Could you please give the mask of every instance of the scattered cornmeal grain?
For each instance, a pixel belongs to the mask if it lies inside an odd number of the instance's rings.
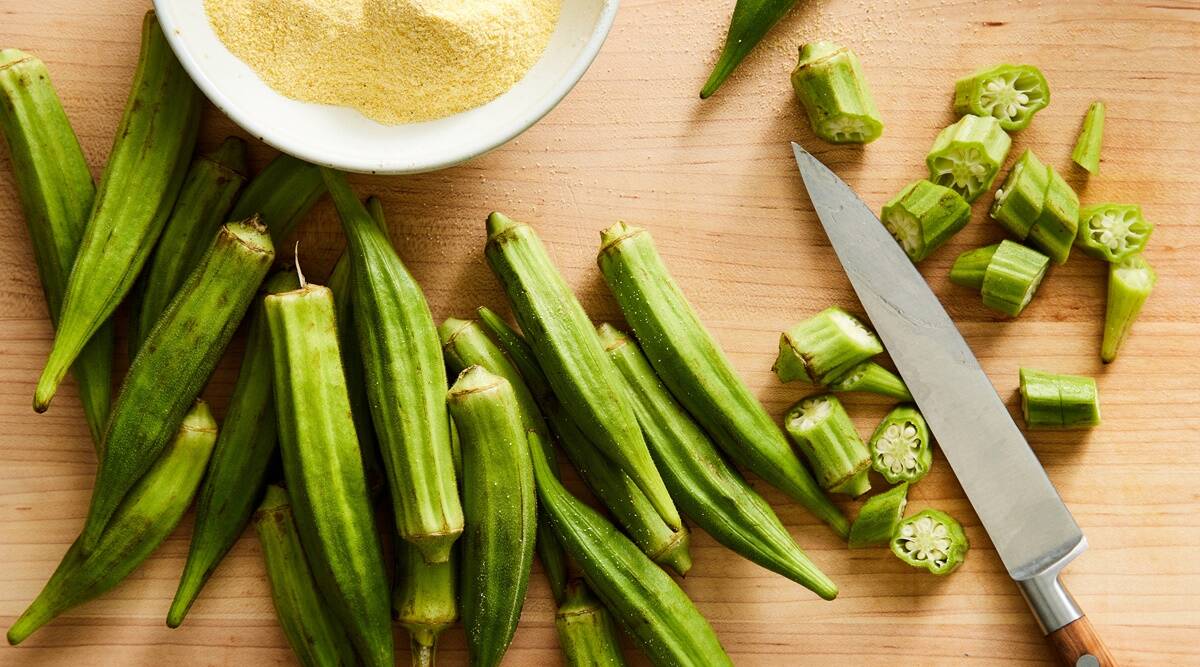
[[[278,93],[302,101],[353,107],[377,122],[395,124],[436,119],[476,107],[501,95],[519,81],[542,55],[558,20],[562,0],[205,0],[205,8],[215,33],[229,49]]]

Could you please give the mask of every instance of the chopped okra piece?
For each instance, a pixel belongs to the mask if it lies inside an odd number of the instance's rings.
[[[1053,168],[1048,166],[1047,170],[1049,182],[1040,214],[1029,232],[1028,240],[1036,245],[1060,266],[1066,262],[1077,234],[1079,219],[1079,200],[1073,189]]]
[[[869,498],[863,505],[850,529],[848,541],[849,548],[858,548],[888,543],[894,534],[897,527],[902,519],[907,500],[908,483],[905,482]]]
[[[1156,283],[1156,273],[1141,255],[1135,255],[1109,266],[1107,302],[1101,354],[1102,360],[1106,363],[1112,362],[1116,357],[1120,348],[1130,333],[1133,324]]]
[[[919,262],[966,225],[970,217],[970,205],[955,190],[924,180],[919,180],[906,187],[882,209],[881,220],[900,244],[913,262]]]
[[[846,494],[856,498],[870,489],[868,474],[870,455],[840,401],[830,393],[806,398],[791,407],[785,417],[785,425],[788,432],[806,456],[820,485],[829,492]]]
[[[891,550],[901,560],[914,567],[923,568],[936,575],[945,575],[950,573],[962,563],[969,548],[968,540],[960,524],[946,513],[933,509],[927,509],[902,521],[891,539]]]
[[[838,307],[831,307],[793,326],[781,335],[778,356],[773,369],[783,383],[798,379],[824,385],[835,381],[857,364],[881,353],[884,349],[875,334],[856,318]]]
[[[1026,150],[1010,170],[1001,187],[996,190],[994,202],[990,210],[990,216],[997,221],[1008,231],[1019,239],[1025,239],[1041,213],[1049,182],[1049,173],[1045,164],[1039,160],[1031,150]]]
[[[1073,161],[1092,174],[1097,174],[1099,170],[1103,129],[1105,118],[1105,104],[1098,101],[1092,103],[1085,117],[1081,131],[1072,154]]]
[[[954,284],[978,290],[982,288],[987,267],[990,263],[1000,244],[991,245],[963,252],[957,257],[950,271],[949,279]]]
[[[1011,145],[1011,139],[995,118],[972,115],[965,115],[957,122],[942,130],[936,138],[926,160],[932,182],[954,189],[969,202],[973,202],[978,196],[991,187]]]
[[[1098,392],[1094,379],[1090,377],[1048,373],[1025,368],[1020,368],[1020,391],[1022,399],[1022,411],[1028,428],[1052,428],[1057,429],[1094,426],[1100,424],[1100,410]]]
[[[1027,127],[1036,112],[1047,106],[1050,100],[1050,91],[1047,81],[1038,68],[1028,65],[1001,64],[977,72],[956,82],[955,88],[954,109],[956,113],[995,117],[1005,131],[1015,131]]]
[[[873,434],[869,442],[873,468],[890,483],[916,482],[929,472],[932,462],[932,449],[930,432],[922,415],[913,405],[899,405],[886,415]]]
[[[872,361],[864,361],[853,367],[841,377],[827,386],[830,390],[836,392],[867,392],[890,397],[904,401],[911,401],[912,397],[902,379],[887,369]]]
[[[1049,258],[1041,253],[1006,239],[1000,244],[986,268],[981,290],[983,302],[985,306],[1014,317],[1020,314],[1032,299],[1044,277],[1049,264]]]
[[[820,41],[800,46],[798,63],[791,75],[791,81],[797,98],[808,114],[814,134],[828,142],[865,144],[877,139],[883,131],[883,125],[868,87],[858,57],[849,49],[830,42]]]
[[[1144,248],[1153,229],[1153,225],[1144,219],[1140,207],[1136,205],[1116,204],[1109,203],[1091,206],[1083,209],[1079,215],[1079,224],[1075,244],[1087,255],[1112,263],[1116,263],[1141,252]]]

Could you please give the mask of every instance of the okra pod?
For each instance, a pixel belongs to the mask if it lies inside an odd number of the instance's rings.
[[[850,49],[827,41],[819,41],[801,45],[798,62],[791,75],[791,82],[797,99],[806,111],[815,135],[829,142],[863,144],[872,142],[882,134],[884,127],[869,89],[858,58]]]
[[[17,645],[39,628],[68,609],[104,594],[135,570],[174,530],[189,505],[202,476],[217,435],[217,424],[204,401],[197,401],[172,441],[146,474],[140,478],[114,514],[108,529],[90,551],[84,552],[81,537],[74,542],[39,595],[8,630],[7,639],[10,644]]]
[[[876,335],[859,320],[838,307],[830,307],[790,328],[780,336],[778,355],[773,369],[781,381],[788,382],[797,379],[825,385],[840,378],[856,365],[883,352],[883,347]]]
[[[622,654],[611,617],[604,605],[593,595],[583,580],[575,579],[568,584],[556,614],[555,623],[560,645],[567,664],[573,667],[624,667],[626,663]]]
[[[1047,189],[1041,211],[1029,232],[1028,240],[1038,247],[1056,263],[1061,265],[1066,262],[1078,232],[1080,213],[1079,199],[1073,189],[1052,167],[1047,166],[1049,185]]]
[[[254,522],[263,554],[277,619],[298,661],[305,667],[350,666],[357,664],[354,648],[344,630],[316,589],[313,574],[300,542],[287,491],[278,485],[268,485],[262,502],[254,514]]]
[[[34,257],[52,324],[57,326],[71,268],[75,260],[94,198],[95,188],[87,162],[43,63],[35,57],[15,49],[0,49],[0,131],[8,146],[13,175],[21,208],[32,244]],[[73,367],[82,406],[98,454],[110,406],[113,341],[112,326],[106,321],[83,349]]]
[[[326,287],[303,283],[299,290],[266,296],[265,309],[271,339],[274,388],[281,458],[301,542],[307,555],[319,590],[346,630],[362,663],[379,667],[395,664],[387,580],[355,433],[338,347],[332,294]]]
[[[894,373],[872,361],[864,361],[853,367],[842,376],[827,386],[832,392],[867,392],[890,397],[903,401],[911,401],[912,397],[902,379]]]
[[[1107,203],[1087,207],[1080,212],[1077,236],[1074,242],[1086,255],[1112,263],[1117,263],[1142,252],[1153,230],[1153,224],[1146,221],[1139,206]]]
[[[1005,239],[1000,243],[987,266],[981,289],[982,299],[985,306],[1014,317],[1020,314],[1032,299],[1043,279],[1049,264],[1049,258],[1037,251]]]
[[[659,469],[664,471],[664,480],[684,513],[720,543],[753,562],[803,585],[825,599],[837,597],[837,586],[798,547],[766,501],[753,490],[738,473],[727,465],[711,441],[664,387],[635,343],[610,325],[604,324],[598,328],[599,337],[616,365],[633,400],[637,416]]]
[[[182,422],[185,412],[203,388],[247,310],[275,255],[267,229],[252,220],[223,224],[199,265],[194,268],[169,306],[148,335],[138,355],[134,358],[115,402],[104,438],[104,448],[80,545],[85,552],[95,546],[119,502],[154,462]]]
[[[903,482],[890,489],[869,498],[863,505],[850,530],[849,545],[852,549],[889,543],[903,517],[907,501],[908,482]]]
[[[723,48],[714,67],[700,93],[700,98],[705,99],[714,94],[727,78],[756,46],[770,29],[784,17],[796,3],[796,0],[738,0],[733,11]]]
[[[951,268],[949,278],[952,283],[976,290],[982,290],[987,268],[999,248],[1000,243],[962,252],[956,259]]]
[[[831,394],[824,394],[803,399],[790,408],[784,418],[786,428],[806,456],[823,487],[833,493],[843,493],[856,498],[871,489],[867,473],[871,465],[871,457],[839,399]]]
[[[1041,214],[1049,186],[1050,172],[1047,166],[1030,150],[1026,149],[1010,170],[1001,186],[996,191],[993,203],[989,211],[990,217],[998,222],[1008,231],[1019,239],[1024,240],[1028,235]]]
[[[914,263],[922,261],[937,248],[966,226],[970,218],[971,207],[957,191],[925,180],[919,180],[909,185],[884,206],[881,213],[881,220],[901,245],[905,252]]]
[[[1101,423],[1098,391],[1095,382],[1091,377],[1047,373],[1026,368],[1020,368],[1020,388],[1022,411],[1028,428],[1052,428],[1057,429],[1095,426]]]
[[[141,51],[130,95],[84,231],[84,235],[67,284],[53,346],[35,391],[34,409],[44,413],[64,375],[91,338],[107,320],[131,288],[165,224],[182,183],[196,139],[201,111],[201,95],[173,53],[152,10],[143,19]]]
[[[1133,325],[1156,282],[1156,273],[1142,255],[1135,255],[1117,263],[1109,264],[1107,298],[1104,329],[1101,350],[1101,357],[1104,362],[1109,363],[1115,360],[1121,347],[1131,331]]]
[[[451,452],[445,393],[447,384],[436,328],[423,293],[392,246],[384,230],[375,223],[340,172],[323,168],[324,179],[338,212],[350,251],[355,326],[358,334],[372,418],[389,484],[399,536],[418,547],[427,563],[445,562],[464,525]]]
[[[555,394],[578,427],[598,449],[636,483],[670,527],[678,530],[682,525],[677,511],[648,450],[628,396],[618,390],[621,377],[596,338],[591,321],[555,267],[539,238],[530,226],[519,223],[498,212],[493,212],[487,219],[488,240],[485,251],[487,261],[501,283],[513,307],[514,314]]]
[[[714,632],[684,592],[669,575],[656,565],[624,535],[595,511],[571,495],[562,485],[540,456],[531,456],[535,473],[537,493],[565,550],[581,570],[588,584],[654,664],[674,667],[732,665]],[[539,447],[537,433],[529,432],[530,447]]]
[[[929,181],[954,189],[968,201],[972,202],[992,185],[1009,151],[1011,139],[994,117],[968,114],[939,133],[925,160],[930,174]]]
[[[891,539],[891,550],[900,560],[916,568],[922,568],[936,575],[946,575],[958,568],[964,560],[969,547],[969,542],[960,524],[946,513],[933,509],[927,509],[900,522]]]
[[[167,619],[168,627],[178,627],[213,572],[244,530],[258,501],[270,461],[277,449],[276,422],[273,387],[272,354],[263,303],[266,294],[290,291],[300,287],[296,271],[284,270],[267,279],[254,307],[239,372],[220,433],[196,502],[195,520],[187,558]]]
[[[1082,125],[1081,131],[1072,153],[1072,160],[1091,174],[1098,174],[1099,170],[1103,131],[1105,116],[1105,106],[1103,102],[1097,101],[1091,104]]]
[[[248,182],[238,198],[229,217],[234,220],[243,219],[257,215],[270,231],[274,243],[279,246],[290,237],[298,224],[326,191],[320,168],[297,158],[281,153]]]
[[[671,276],[654,247],[652,237],[645,230],[619,222],[602,233],[598,262],[605,280],[653,367],[664,383],[728,456],[787,494],[844,537],[849,525],[839,509],[825,496],[790,447],[781,430],[736,373],[728,359],[705,328]]]
[[[1050,90],[1044,75],[1037,67],[1030,65],[999,64],[976,72],[957,81],[955,86],[954,109],[956,113],[995,117],[1005,131],[1018,131],[1028,126],[1035,114],[1050,103]]]
[[[396,544],[396,576],[392,594],[392,610],[395,621],[407,630],[410,636],[410,646],[413,667],[432,667],[435,662],[437,644],[440,634],[459,620],[458,600],[459,566],[458,549],[453,549],[447,562],[430,564],[425,562],[418,549],[410,543],[400,540]]]
[[[932,462],[932,440],[926,421],[913,404],[903,404],[892,409],[884,418],[871,436],[869,443],[873,468],[891,484],[902,482],[914,483],[922,478],[929,472]]]

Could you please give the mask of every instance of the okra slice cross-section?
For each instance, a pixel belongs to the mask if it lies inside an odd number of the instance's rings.
[[[992,185],[1009,151],[1011,139],[995,118],[988,116],[965,115],[957,122],[942,130],[936,138],[926,160],[932,182],[954,189],[969,202],[973,201]]]
[[[800,46],[798,63],[790,78],[797,98],[808,114],[814,133],[819,137],[832,143],[849,143],[864,144],[875,140],[882,134],[883,125],[868,87],[858,57],[849,49],[830,42],[820,41]]]
[[[954,108],[957,113],[995,117],[1006,131],[1015,131],[1027,127],[1035,114],[1050,103],[1050,91],[1046,79],[1038,68],[1030,65],[999,64],[958,80],[955,86]]]
[[[946,513],[935,509],[927,509],[902,521],[897,528],[891,541],[891,551],[902,561],[914,567],[925,569],[936,575],[947,575],[961,565],[969,548],[969,542],[960,524]]]
[[[1101,352],[1101,358],[1106,363],[1112,362],[1116,357],[1156,282],[1156,274],[1142,255],[1135,255],[1117,263],[1109,265],[1106,312]]]
[[[831,307],[799,323],[781,334],[778,355],[773,369],[781,381],[786,382],[798,379],[827,385],[840,378],[856,365],[882,352],[883,348],[877,336],[857,318],[838,307]]]
[[[919,180],[906,187],[882,209],[881,220],[897,240],[913,262],[920,262],[967,224],[970,217],[970,206],[957,191],[925,180]]]
[[[823,488],[834,493],[844,493],[854,498],[871,489],[867,471],[871,464],[871,457],[840,401],[833,395],[827,394],[806,398],[791,407],[784,418],[786,428],[806,456]]]
[[[928,473],[932,462],[931,436],[925,420],[914,405],[902,405],[896,407],[882,420],[869,441],[873,467],[890,483],[907,482],[916,482]]]
[[[1153,225],[1144,219],[1141,208],[1136,205],[1105,203],[1084,208],[1079,215],[1079,224],[1075,243],[1086,255],[1112,263],[1116,263],[1142,252],[1153,230]]]

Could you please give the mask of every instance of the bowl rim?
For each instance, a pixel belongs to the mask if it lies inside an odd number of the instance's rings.
[[[237,125],[263,142],[283,152],[314,164],[360,173],[381,174],[415,174],[440,170],[457,165],[490,152],[521,134],[555,108],[577,84],[597,56],[612,27],[620,0],[603,0],[598,20],[582,49],[567,71],[541,100],[480,144],[460,147],[446,152],[430,153],[427,158],[397,160],[390,162],[373,159],[355,161],[352,156],[331,158],[327,153],[285,136],[274,134],[267,119],[258,119],[233,102],[203,70],[188,49],[175,21],[175,14],[167,5],[178,0],[154,0],[155,14],[172,50],[191,78],[210,101]]]

